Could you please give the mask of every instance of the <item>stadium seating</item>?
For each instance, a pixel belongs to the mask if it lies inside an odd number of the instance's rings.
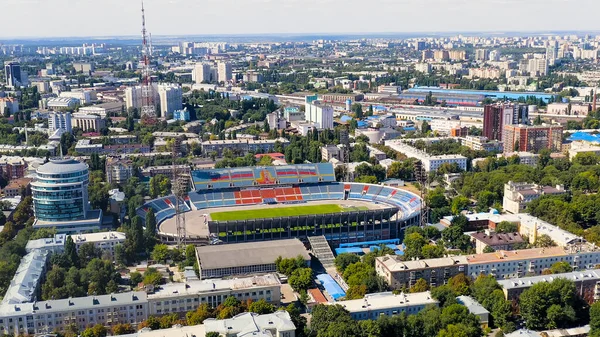
[[[409,192],[386,186],[357,183],[340,183],[335,181],[334,166],[328,163],[280,166],[264,167],[231,168],[212,170],[197,170],[192,172],[195,190],[186,197],[182,207],[186,210],[194,209],[198,210],[217,207],[230,207],[244,205],[257,205],[265,203],[293,203],[301,201],[340,200],[346,199],[382,203],[398,207],[404,217],[410,216],[418,211],[421,205],[420,198]],[[153,210],[159,222],[175,215],[175,208],[176,200],[174,196],[170,196],[149,201],[135,211],[143,220],[149,210]]]

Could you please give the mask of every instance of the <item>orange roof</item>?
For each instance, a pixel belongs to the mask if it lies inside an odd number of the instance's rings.
[[[323,294],[320,290],[315,288],[316,289],[308,289],[308,292],[309,294],[315,301],[316,302],[320,304],[323,304],[328,302],[324,295]]]
[[[467,256],[468,263],[480,263],[497,262],[518,260],[542,258],[547,257],[564,256],[568,255],[562,247],[549,247],[547,248],[537,248],[520,250],[510,251],[499,251],[488,253]]]

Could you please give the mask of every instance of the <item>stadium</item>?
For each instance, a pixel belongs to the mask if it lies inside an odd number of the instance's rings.
[[[233,168],[191,171],[193,187],[181,204],[186,216],[186,241],[199,244],[212,244],[246,242],[295,238],[303,240],[312,236],[324,236],[334,248],[340,244],[397,238],[404,227],[419,224],[421,201],[417,195],[397,188],[369,184],[336,182],[333,165],[327,163],[282,166]],[[169,196],[147,202],[137,210],[137,214],[144,219],[151,208],[156,216],[160,236],[163,242],[175,242],[177,235],[175,215],[176,196]]]

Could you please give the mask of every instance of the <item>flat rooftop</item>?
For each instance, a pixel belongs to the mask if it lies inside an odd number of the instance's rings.
[[[448,257],[431,259],[408,261],[402,261],[401,256],[393,255],[387,255],[389,256],[378,257],[377,259],[392,272],[411,270],[443,267],[455,265],[466,265],[468,262],[467,258],[463,256]]]
[[[370,294],[365,295],[364,299],[349,300],[336,302],[336,304],[341,305],[350,312],[358,312],[372,310],[390,309],[413,306],[422,305],[435,304],[439,303],[437,300],[433,299],[429,291],[425,292],[417,293],[401,293],[396,295],[391,292],[387,292]]]
[[[222,290],[235,290],[274,286],[280,286],[281,284],[278,278],[275,274],[268,274],[264,275],[243,278],[225,279],[214,279],[193,281],[185,283],[169,283],[156,288],[154,293],[148,295],[148,299],[167,298],[175,296],[194,295]]]
[[[576,282],[588,280],[592,281],[596,281],[600,280],[600,269],[596,269],[592,270],[578,271],[573,272],[547,275],[542,275],[503,280],[499,280],[498,282],[503,289],[512,289],[527,288],[537,283],[550,282],[560,278],[567,279]]]
[[[288,240],[279,240],[219,245],[202,246],[196,248],[196,254],[202,269],[212,269],[259,265],[272,264],[280,256],[284,258],[294,258],[300,255],[306,260],[310,260],[310,257],[303,243],[297,239],[290,239]]]
[[[474,264],[496,262],[503,262],[524,260],[531,259],[553,257],[566,256],[568,255],[562,247],[549,247],[545,248],[537,248],[520,250],[510,251],[499,251],[488,253],[466,256],[467,260],[469,264]]]

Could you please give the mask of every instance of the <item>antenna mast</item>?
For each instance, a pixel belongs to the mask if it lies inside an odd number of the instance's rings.
[[[187,239],[186,226],[185,211],[184,207],[186,195],[188,191],[187,179],[185,175],[186,174],[177,164],[177,159],[179,156],[179,151],[181,144],[181,140],[178,138],[173,139],[172,156],[172,189],[175,196],[176,204],[175,202],[177,238],[177,246],[181,249],[186,246]]]
[[[154,92],[152,84],[150,65],[150,59],[151,53],[150,46],[148,42],[145,20],[145,13],[143,0],[142,1],[141,6],[142,16],[142,60],[143,64],[141,94],[142,98],[141,117],[143,123],[148,124],[153,124],[156,120],[156,107],[154,101]]]

